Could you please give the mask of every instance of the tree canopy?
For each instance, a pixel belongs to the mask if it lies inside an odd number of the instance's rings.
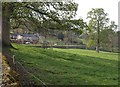
[[[110,21],[109,17],[108,19],[108,15],[109,14],[105,13],[104,9],[100,8],[95,8],[88,12],[87,17],[88,21],[89,19],[88,25],[90,29],[90,30],[89,34],[88,32],[89,38],[85,39],[87,40],[87,42],[84,40],[86,43],[88,47],[95,46],[96,46],[96,51],[99,52],[99,49],[103,48],[105,49],[109,49],[109,51],[112,47],[113,42],[116,37],[116,32],[115,32],[117,28],[117,26],[114,21]]]
[[[4,2],[2,3],[3,9],[2,8],[3,12],[3,18],[4,22],[3,26],[3,40],[2,42],[7,45],[8,44],[10,44],[9,39],[4,39],[5,38],[10,38],[4,35],[7,34],[8,34],[9,37],[9,32],[10,26],[11,24],[11,28],[16,28],[21,26],[19,25],[23,25],[27,26],[26,22],[28,22],[34,25],[36,27],[34,28],[39,28],[40,30],[41,26],[43,28],[48,26],[46,25],[50,25],[54,27],[58,26],[58,25],[63,27],[67,21],[63,21],[66,20],[71,20],[76,14],[77,8],[78,6],[79,5],[71,1],[67,2],[38,2],[40,3],[36,2],[24,2],[20,3],[8,2]],[[7,26],[9,27],[4,27]],[[48,22],[49,20],[49,24]]]

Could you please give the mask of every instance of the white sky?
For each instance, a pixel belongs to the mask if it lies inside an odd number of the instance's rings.
[[[80,18],[81,17],[86,20],[87,15],[87,11],[88,12],[93,8],[102,8],[106,11],[104,12],[110,14],[108,15],[108,19],[109,17],[111,21],[115,21],[117,25],[118,23],[118,3],[120,0],[72,0],[79,4],[77,14],[77,18]]]

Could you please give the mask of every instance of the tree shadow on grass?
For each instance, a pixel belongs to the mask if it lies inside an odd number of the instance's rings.
[[[27,70],[33,73],[38,76],[38,77],[43,79],[47,82],[51,84],[58,84],[57,82],[66,84],[71,84],[71,83],[78,84],[99,84],[97,85],[104,84],[117,84],[118,78],[117,72],[118,70],[118,61],[115,60],[103,59],[95,57],[88,56],[75,54],[65,52],[61,52],[52,50],[46,50],[38,48],[39,50],[33,49],[33,52],[31,49],[31,52],[22,52],[18,50],[13,53],[16,54],[16,58],[18,58],[18,62],[19,61],[25,66]],[[67,80],[72,79],[70,78],[75,78],[67,83],[66,79]],[[87,80],[88,82],[86,83],[85,81]],[[60,78],[64,79],[65,80],[60,80],[62,79]],[[90,77],[90,79],[88,78],[86,77]],[[78,79],[78,81],[77,80],[73,80],[76,79]],[[59,82],[61,81],[59,80],[63,81],[63,82]],[[80,80],[82,83],[79,82]],[[48,81],[51,80],[53,81]],[[95,81],[97,82],[94,82]],[[74,83],[75,82],[77,83]]]

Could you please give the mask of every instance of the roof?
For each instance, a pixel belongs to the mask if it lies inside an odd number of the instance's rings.
[[[38,37],[36,35],[32,34],[10,34],[13,36],[22,35],[20,36],[29,37]]]
[[[35,37],[35,35],[33,34],[21,34],[21,36],[28,37]]]

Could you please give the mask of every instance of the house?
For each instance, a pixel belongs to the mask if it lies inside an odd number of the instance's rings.
[[[11,37],[11,41],[13,42],[25,44],[31,43],[34,44],[38,43],[39,39],[39,37],[34,34],[12,34]]]

